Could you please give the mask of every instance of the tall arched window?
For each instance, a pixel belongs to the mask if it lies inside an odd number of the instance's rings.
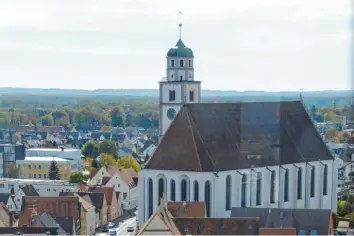
[[[241,184],[241,207],[246,207],[246,199],[247,183],[247,178],[246,174],[244,174],[242,175]]]
[[[176,201],[176,187],[175,180],[172,179],[170,183],[170,189],[171,187],[170,191],[171,195],[170,194],[171,201]]]
[[[326,164],[324,165],[323,178],[323,195],[327,195],[328,188],[327,184],[328,174],[328,165]]]
[[[148,181],[148,215],[149,219],[150,217],[153,213],[153,182],[151,178],[149,178]]]
[[[229,174],[226,178],[226,197],[225,210],[231,210],[231,188],[232,184],[231,177]]]
[[[290,201],[289,200],[289,170],[287,169],[285,170],[284,181],[284,202]]]
[[[164,180],[163,178],[159,178],[158,185],[158,205],[160,205],[160,202],[163,197],[164,191],[165,193],[164,187],[165,183],[164,185]]]
[[[258,172],[257,175],[256,191],[256,205],[261,205],[261,180],[262,176],[261,172]]]
[[[313,165],[311,169],[310,182],[310,197],[315,197],[315,168]]]
[[[271,173],[270,191],[270,201],[271,203],[275,203],[275,186],[276,171],[274,170],[272,170]]]
[[[204,194],[204,198],[206,205],[206,216],[209,217],[210,217],[211,213],[210,215],[211,211],[210,207],[211,201],[211,185],[209,181],[206,181],[205,184]]]
[[[298,170],[297,175],[297,198],[298,200],[302,199],[302,169],[301,166]]]
[[[199,201],[199,185],[197,181],[194,181],[194,201]]]
[[[187,182],[184,178],[181,182],[181,201],[187,201]]]

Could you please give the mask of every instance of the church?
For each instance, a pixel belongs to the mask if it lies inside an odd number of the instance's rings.
[[[139,174],[139,185],[138,222],[140,228],[158,208],[160,200],[166,193],[167,201],[204,201],[206,205],[206,217],[222,218],[230,217],[231,207],[290,208],[331,209],[336,213],[337,207],[337,180],[338,170],[334,159],[316,129],[301,101],[230,103],[201,103],[201,82],[194,80],[194,52],[184,44],[180,35],[177,45],[168,51],[166,77],[160,84],[160,144]]]

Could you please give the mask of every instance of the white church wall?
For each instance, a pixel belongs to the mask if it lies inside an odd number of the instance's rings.
[[[176,186],[176,201],[181,201],[181,180],[184,178],[188,180],[189,186],[189,201],[194,201],[194,189],[193,185],[194,181],[198,181],[199,185],[199,201],[204,201],[204,185],[206,181],[210,181],[211,185],[211,217],[230,217],[230,210],[226,210],[226,177],[231,174],[231,207],[241,207],[241,174],[247,174],[246,207],[283,208],[294,208],[331,209],[336,213],[337,207],[337,168],[333,165],[334,161],[322,161],[322,163],[328,165],[327,195],[323,196],[323,165],[319,162],[308,162],[309,165],[315,166],[315,197],[310,197],[310,166],[306,175],[306,163],[288,164],[290,165],[264,167],[260,168],[249,169],[245,169],[217,172],[218,178],[212,172],[188,172],[172,171],[150,170],[144,170],[139,173],[140,192],[139,209],[139,221],[145,222],[148,218],[148,180],[150,177],[153,181],[153,213],[158,209],[158,180],[161,175],[166,180],[165,185],[167,189],[167,199],[171,200],[171,179],[175,180]],[[262,173],[261,190],[261,204],[256,206],[256,188],[257,172]],[[276,175],[275,182],[275,203],[270,202],[270,187],[271,171],[275,170]],[[302,195],[301,199],[297,200],[297,175],[298,167],[302,169]],[[284,180],[285,172],[284,168],[289,170],[288,201],[284,203]]]
[[[168,109],[173,108],[176,112],[176,117],[181,107],[181,105],[169,105],[167,106],[162,106],[161,109],[162,122],[161,122],[163,134],[166,133],[166,132],[170,125],[172,121],[167,117],[167,113]]]
[[[182,90],[182,85],[178,83],[164,83],[162,87],[163,92],[162,93],[162,103],[182,103],[181,96],[180,96],[182,93],[181,88]],[[174,90],[175,92],[175,99],[174,101],[170,101],[169,98],[169,90]]]

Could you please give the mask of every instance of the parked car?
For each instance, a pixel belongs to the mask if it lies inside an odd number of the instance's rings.
[[[129,226],[127,229],[127,232],[134,232],[134,227],[133,226]]]
[[[104,224],[103,231],[104,232],[108,232],[109,231],[109,227],[107,223],[105,226]]]
[[[109,235],[114,236],[118,235],[117,234],[117,231],[114,229],[110,229],[109,231]]]
[[[109,230],[110,229],[115,227],[115,223],[113,222],[109,222],[108,225]]]

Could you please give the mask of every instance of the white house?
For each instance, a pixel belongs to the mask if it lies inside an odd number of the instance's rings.
[[[96,217],[96,210],[94,206],[88,202],[82,197],[78,196],[80,195],[75,194],[75,196],[77,196],[83,208],[85,213],[86,223],[86,231],[88,235],[95,235],[95,231],[97,226]],[[99,218],[98,216],[97,218]]]
[[[138,203],[138,195],[139,193],[136,181],[134,179],[138,175],[132,168],[124,169],[120,169],[114,165],[109,165],[106,167],[102,167],[91,179],[88,184],[90,186],[98,185],[108,187],[114,187],[116,192],[120,192],[122,195],[122,202],[124,210],[128,210],[136,208]]]
[[[12,212],[16,212],[17,211],[17,207],[11,194],[9,193],[0,193],[0,202],[2,202],[7,206],[8,210]]]
[[[165,133],[163,138],[152,156],[139,174],[139,203],[138,212],[139,228],[157,210],[159,201],[165,192],[169,201],[205,201],[207,216],[217,218],[229,217],[232,207],[298,208],[323,209],[330,209],[337,212],[337,193],[338,169],[335,161],[313,124],[305,109],[300,101],[291,102],[280,102],[189,104],[184,105]]]

